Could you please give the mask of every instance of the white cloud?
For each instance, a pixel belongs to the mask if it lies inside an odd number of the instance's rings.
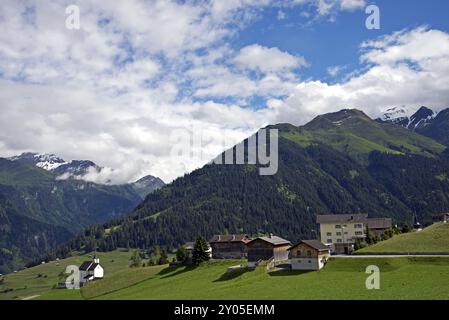
[[[72,2],[81,6],[81,31],[72,31],[65,28],[65,1],[23,1],[3,0],[0,12],[0,29],[9,31],[0,34],[0,155],[8,156],[27,151],[55,153],[66,159],[89,159],[102,166],[118,169],[104,172],[102,179],[112,179],[117,183],[132,181],[146,174],[159,176],[167,181],[201,166],[226,147],[243,139],[264,125],[280,122],[303,123],[317,114],[345,107],[361,107],[372,115],[384,107],[406,104],[413,107],[423,104],[434,106],[449,105],[448,33],[424,28],[399,33],[362,44],[361,64],[368,69],[351,76],[348,81],[332,84],[317,81],[301,81],[300,69],[307,65],[305,57],[255,43],[243,48],[232,47],[230,39],[260,14],[260,10],[269,5],[268,1],[242,0],[190,1],[140,0],[110,1],[85,0]],[[194,133],[199,126],[203,132],[205,144],[203,157],[179,159],[170,156],[172,144],[169,137],[174,131],[188,129]],[[289,6],[318,5],[318,0],[290,0],[277,3],[276,10],[285,9]],[[340,10],[355,10],[357,1],[334,1],[328,14]],[[261,97],[267,101],[267,108],[247,108],[253,97]]]
[[[365,8],[367,5],[365,0],[341,0],[340,3],[341,9],[343,10],[347,10],[351,11],[353,10]]]
[[[320,81],[306,81],[299,84],[295,89],[293,94],[281,105],[276,108],[277,113],[276,122],[282,122],[288,121],[298,124],[302,124],[320,114],[346,108],[358,108],[363,110],[372,117],[378,117],[381,111],[394,106],[403,106],[412,110],[424,105],[438,109],[449,106],[449,93],[447,89],[449,85],[449,35],[441,31],[421,27],[410,31],[402,31],[375,41],[369,41],[362,44],[363,53],[360,61],[369,63],[369,67],[363,72],[355,73],[345,82],[330,84]]]
[[[334,77],[341,73],[343,71],[344,67],[340,66],[331,66],[333,67],[328,67],[327,71],[330,76]]]
[[[306,66],[308,65],[303,56],[294,56],[286,52],[283,52],[277,48],[269,48],[256,44],[253,45],[247,46],[241,49],[238,55],[234,58],[233,62],[240,67],[260,71],[265,73],[272,72],[280,72]]]

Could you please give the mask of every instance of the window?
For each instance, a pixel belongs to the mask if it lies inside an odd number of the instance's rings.
[[[312,256],[312,252],[310,251],[311,250],[307,251],[307,256],[310,257]]]
[[[363,232],[359,231],[356,231],[355,234],[357,236],[363,236]]]
[[[343,242],[342,239],[337,239],[337,243],[342,243]]]
[[[340,225],[335,225],[335,228],[338,229],[342,229],[342,226]]]
[[[327,243],[330,244],[334,243],[333,242],[332,239],[327,239]]]
[[[301,256],[301,250],[297,250],[297,256]]]
[[[363,229],[363,224],[355,224],[354,227],[356,229]]]
[[[332,235],[331,231],[330,233],[329,231],[327,234],[328,237],[331,237]]]
[[[336,234],[337,236],[341,236],[343,234],[341,232],[337,232]]]
[[[344,232],[345,235],[348,235],[348,232]]]

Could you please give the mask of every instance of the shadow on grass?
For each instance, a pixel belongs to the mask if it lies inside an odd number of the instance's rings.
[[[167,278],[173,277],[184,273],[192,271],[196,269],[196,266],[192,265],[185,266],[181,265],[182,266],[172,267],[168,267],[162,270],[157,274],[161,276],[162,279]]]
[[[295,276],[302,275],[315,272],[317,271],[307,270],[293,270],[281,269],[283,270],[278,270],[267,273],[269,274],[267,275],[276,277],[280,276]]]
[[[213,281],[214,282],[222,282],[232,280],[237,278],[248,272],[252,272],[256,269],[244,268],[243,269],[235,270],[231,272],[227,272],[220,276],[221,277]]]

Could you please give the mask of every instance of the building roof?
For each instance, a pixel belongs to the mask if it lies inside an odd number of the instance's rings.
[[[332,215],[318,215],[317,218],[317,223],[321,224],[326,223],[340,223],[361,222],[365,222],[368,218],[368,214],[334,214]]]
[[[185,249],[188,250],[193,250],[194,248],[195,242],[186,242],[184,245]]]
[[[245,234],[234,234],[230,235],[214,235],[212,239],[208,242],[211,243],[218,243],[237,242],[241,242],[246,243],[250,241],[249,236]]]
[[[100,263],[95,263],[92,261],[84,261],[79,268],[80,271],[93,271],[99,264]]]
[[[367,220],[367,225],[369,229],[388,229],[392,227],[392,219],[390,218],[371,218]]]
[[[259,237],[249,242],[249,243],[253,242],[257,240],[261,240],[276,246],[281,245],[291,245],[291,242],[278,236],[271,235],[269,236],[263,237]]]
[[[303,243],[312,248],[316,250],[321,252],[324,251],[329,251],[330,249],[329,247],[325,245],[321,242],[317,240],[302,240],[297,244],[288,249],[291,250],[296,247]]]

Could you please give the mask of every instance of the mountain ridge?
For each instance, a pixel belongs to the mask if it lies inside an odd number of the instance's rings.
[[[433,139],[446,146],[449,146],[449,108],[442,110],[438,113],[427,107],[423,106],[412,115],[404,118],[399,121],[396,119],[382,117],[376,120],[382,123],[390,123],[399,125],[419,134]]]
[[[317,236],[312,233],[316,229],[315,216],[319,213],[350,213],[366,212],[375,217],[391,217],[398,224],[412,224],[416,212],[422,222],[430,221],[433,214],[449,209],[449,200],[446,196],[449,192],[449,160],[446,147],[433,140],[396,125],[376,122],[357,110],[343,110],[336,113],[320,116],[304,126],[298,127],[288,124],[280,124],[266,127],[279,129],[279,170],[275,176],[259,176],[257,168],[261,165],[223,165],[209,164],[181,178],[151,194],[129,215],[86,230],[82,237],[70,242],[49,254],[49,259],[71,251],[96,248],[100,251],[109,251],[119,247],[148,248],[156,244],[173,248],[187,241],[191,241],[199,234],[208,237],[226,230],[232,233],[247,233],[255,236],[272,232],[293,241]],[[98,233],[104,235],[98,239],[90,235]]]
[[[126,214],[136,207],[154,188],[149,184],[134,184],[111,186],[75,179],[59,180],[57,175],[30,162],[26,163],[0,158],[0,211],[2,215],[0,219],[0,228],[2,232],[0,236],[0,273],[10,271],[17,266],[43,252],[71,238],[78,232],[88,226],[104,223],[114,217]],[[150,177],[147,181],[155,182]]]

